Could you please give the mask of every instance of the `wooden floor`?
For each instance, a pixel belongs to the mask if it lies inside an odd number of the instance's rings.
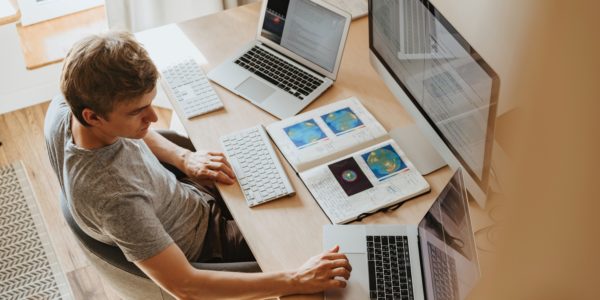
[[[61,266],[67,277],[75,299],[121,299],[107,284],[103,284],[101,279],[86,259],[60,213],[58,197],[60,188],[49,161],[47,155],[43,131],[45,113],[48,107],[48,102],[2,115],[0,117],[0,165],[4,165],[14,161],[21,160],[26,168],[40,209],[49,232],[51,240]],[[171,116],[171,110],[156,108],[160,120],[152,127],[161,129],[168,128]]]

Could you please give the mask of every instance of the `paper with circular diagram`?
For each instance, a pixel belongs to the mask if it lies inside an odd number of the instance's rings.
[[[382,208],[390,206],[426,192],[430,189],[429,185],[422,175],[418,172],[393,140],[388,140],[383,142],[343,157],[328,164],[318,166],[305,171],[299,174],[315,199],[333,223],[337,224],[346,223],[355,219],[361,214],[374,212]]]

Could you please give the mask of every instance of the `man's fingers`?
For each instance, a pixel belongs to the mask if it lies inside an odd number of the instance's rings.
[[[221,183],[228,184],[233,184],[234,182],[234,180],[229,176],[222,172],[217,172],[217,175],[215,179],[214,180]]]
[[[215,162],[227,163],[227,159],[223,156],[209,156],[209,160]]]
[[[347,282],[343,280],[337,279],[332,279],[327,282],[328,287],[326,288],[345,288],[347,284]]]
[[[341,268],[336,268],[331,271],[331,277],[342,277],[348,280],[350,276],[350,272],[348,269],[340,267]]]
[[[323,259],[333,260],[340,259],[347,259],[346,255],[342,253],[326,253],[322,255]]]
[[[231,178],[235,178],[235,175],[233,171],[230,166],[226,165],[225,163],[217,162],[209,162],[207,166],[211,169],[217,171],[221,171]]]
[[[220,171],[216,171],[208,169],[205,169],[201,171],[196,175],[201,179],[208,179],[219,182],[227,184],[233,184],[234,180],[224,173]]]
[[[339,268],[343,268],[349,271],[353,270],[348,260],[344,258],[341,259],[331,260],[329,264],[329,265],[332,269]]]
[[[224,153],[220,152],[218,152],[208,151],[207,154],[211,156],[219,156],[223,157],[225,156]]]
[[[230,163],[229,162],[225,156],[209,156],[209,160],[211,161],[224,163],[225,164],[230,167],[231,167]]]

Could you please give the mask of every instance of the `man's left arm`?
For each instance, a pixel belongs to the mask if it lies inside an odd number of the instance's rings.
[[[223,153],[206,151],[199,151],[193,152],[187,149],[181,147],[173,143],[155,131],[149,130],[147,135],[143,139],[155,156],[162,162],[167,163],[176,167],[190,177],[201,180],[212,180],[227,184],[233,184],[235,176]]]

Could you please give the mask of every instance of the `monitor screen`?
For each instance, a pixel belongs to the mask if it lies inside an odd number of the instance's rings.
[[[342,16],[309,0],[281,1],[272,0],[267,3],[261,35],[275,43],[330,72],[334,72],[337,57],[344,31],[346,19]]]
[[[454,175],[438,197],[419,225],[419,238],[425,289],[428,299],[464,299],[480,277],[475,246],[468,209],[465,189],[462,179],[460,168]]]
[[[498,77],[466,41],[428,0],[383,0],[369,2],[370,49],[413,103],[421,114],[468,173],[485,192],[488,182],[498,88]]]

